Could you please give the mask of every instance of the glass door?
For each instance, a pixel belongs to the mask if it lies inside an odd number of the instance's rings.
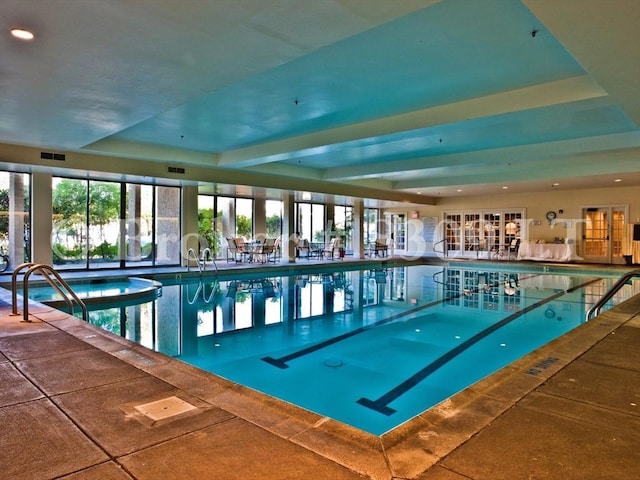
[[[388,217],[388,230],[390,234],[389,246],[391,250],[391,256],[393,252],[397,253],[399,251],[404,253],[406,238],[406,214],[390,214]]]
[[[624,263],[622,252],[622,242],[626,213],[626,207],[616,206],[611,206],[607,207],[592,207],[583,209],[583,256],[586,262],[601,263],[615,263],[620,264]]]

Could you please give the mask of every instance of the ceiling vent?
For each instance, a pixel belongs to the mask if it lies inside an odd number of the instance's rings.
[[[167,170],[170,173],[181,174],[185,174],[186,172],[185,168],[181,167],[169,166],[168,165]]]
[[[41,159],[53,160],[60,161],[64,161],[66,160],[66,156],[67,155],[63,154],[48,152],[41,152],[41,156],[40,154]]]

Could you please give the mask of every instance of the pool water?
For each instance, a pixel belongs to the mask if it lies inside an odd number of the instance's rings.
[[[119,334],[230,380],[379,436],[584,322],[587,309],[604,294],[617,278],[597,274],[573,276],[532,272],[418,265],[370,270],[344,270],[304,275],[191,280],[163,285],[163,294],[150,309],[132,305]],[[613,300],[614,304],[640,292],[640,281],[625,286]]]
[[[140,278],[130,277],[122,279],[100,279],[73,281],[68,282],[74,293],[86,304],[88,309],[103,309],[105,305],[114,303],[120,305],[152,300],[161,294],[161,284],[151,280]],[[66,304],[62,295],[52,287],[42,281],[28,288],[29,298],[35,301],[48,304],[61,309],[66,309]]]

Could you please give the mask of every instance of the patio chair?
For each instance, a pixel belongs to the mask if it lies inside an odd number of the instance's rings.
[[[237,248],[235,242],[235,240],[231,237],[226,237],[227,245],[227,261],[234,261],[236,260],[236,256]]]
[[[303,238],[298,243],[297,248],[296,246],[297,252],[297,256],[299,257],[303,257],[303,256],[309,259],[311,254],[311,250],[310,245],[308,240]]]
[[[282,253],[281,248],[281,241],[280,237],[279,237],[275,239],[274,246],[274,252],[272,256],[272,258],[274,262],[275,263],[277,259],[281,258]]]
[[[324,247],[324,258],[333,259],[335,258],[335,254],[338,253],[340,256],[340,252],[342,249],[342,240],[339,238],[334,238]]]
[[[232,261],[239,262],[243,261],[245,256],[249,255],[250,253],[245,247],[244,239],[241,237],[231,238],[233,237],[226,237],[228,242],[227,257],[227,261]]]
[[[517,257],[518,252],[521,240],[520,238],[515,238],[513,239],[512,239],[507,249],[507,259],[509,260],[511,256],[512,253]]]
[[[258,247],[254,254],[258,258],[261,263],[265,263],[272,260],[275,264],[276,243],[276,239],[272,238],[266,238],[264,242]]]
[[[376,239],[374,245],[374,255],[377,256],[386,257],[388,254],[388,247],[387,240],[385,239]]]

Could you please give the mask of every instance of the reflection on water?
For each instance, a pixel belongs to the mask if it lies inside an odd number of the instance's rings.
[[[420,308],[433,303],[442,308],[485,313],[516,312],[538,298],[541,292],[568,290],[581,279],[564,275],[514,272],[496,272],[474,269],[416,266],[310,273],[305,275],[234,278],[219,281],[215,278],[185,281],[180,284],[164,284],[162,297],[152,302],[90,312],[90,321],[112,332],[172,356],[180,355],[189,339],[229,333],[250,328],[256,329],[272,325],[331,318],[335,321],[344,321],[347,312],[349,325],[370,325],[389,313]],[[605,293],[609,283],[602,281],[587,286],[581,294],[587,303],[591,303]]]

